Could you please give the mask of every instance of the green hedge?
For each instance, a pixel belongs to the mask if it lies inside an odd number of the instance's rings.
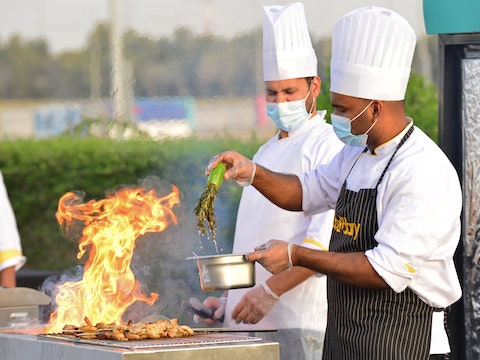
[[[43,282],[42,289],[48,294],[54,293],[55,285],[66,281],[79,281],[88,252],[83,258],[77,260],[78,244],[76,240],[65,236],[55,218],[59,199],[68,191],[85,191],[84,201],[104,199],[108,193],[121,187],[142,184],[152,185],[163,195],[171,191],[171,184],[175,185],[181,192],[181,205],[173,208],[179,222],[159,233],[147,233],[136,240],[131,267],[145,294],[153,292],[160,294],[153,307],[140,302],[133,304],[124,315],[125,320],[139,321],[149,316],[152,321],[163,316],[178,317],[181,323],[191,324],[192,316],[181,309],[180,303],[193,295],[202,299],[208,295],[219,295],[219,292],[205,293],[200,288],[196,262],[184,260],[194,252],[200,255],[216,253],[212,241],[198,235],[193,209],[205,186],[206,179],[204,172],[209,159],[215,154],[226,149],[235,149],[251,157],[261,143],[254,136],[248,141],[225,137],[209,140],[190,139],[158,142],[148,140],[118,141],[95,138],[83,138],[65,137],[39,141],[29,140],[0,142],[0,165],[17,221],[27,262],[24,268],[53,271],[60,274]],[[217,238],[221,252],[231,252],[236,215],[241,188],[233,182],[224,182],[219,192],[215,206],[218,227]]]
[[[179,218],[178,225],[172,227],[184,238],[182,246],[190,251],[209,252],[210,242],[197,236],[193,208],[205,185],[204,169],[210,157],[220,151],[235,148],[250,157],[260,144],[254,137],[249,141],[219,138],[211,140],[190,139],[158,142],[148,140],[120,141],[92,138],[61,137],[47,140],[0,141],[0,165],[17,221],[27,262],[26,267],[44,270],[64,270],[78,263],[76,243],[63,235],[55,217],[59,199],[68,191],[85,191],[85,201],[105,198],[107,192],[125,185],[135,185],[142,179],[155,176],[167,185],[174,184],[181,191],[181,204],[175,211]],[[217,200],[219,233],[218,238],[223,248],[231,247],[232,232],[241,188],[227,181],[222,187]]]

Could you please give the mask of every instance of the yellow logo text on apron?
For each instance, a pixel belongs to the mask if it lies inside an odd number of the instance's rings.
[[[333,227],[334,230],[339,233],[344,232],[342,233],[353,238],[353,240],[356,240],[360,229],[361,225],[360,223],[352,223],[347,221],[346,217],[340,216],[335,216]]]

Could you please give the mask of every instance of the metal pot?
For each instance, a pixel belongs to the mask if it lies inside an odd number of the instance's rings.
[[[199,274],[200,283],[202,290],[207,291],[221,290],[251,287],[255,285],[255,263],[247,260],[246,255],[242,254],[228,254],[226,255],[213,255],[190,257],[186,259],[192,260],[196,260]]]

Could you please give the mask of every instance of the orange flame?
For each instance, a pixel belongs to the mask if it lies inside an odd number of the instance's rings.
[[[121,323],[121,318],[126,309],[136,301],[143,301],[151,306],[157,299],[159,294],[151,293],[149,297],[141,293],[140,285],[130,268],[136,239],[147,232],[161,232],[172,222],[176,224],[177,220],[172,208],[179,203],[179,190],[172,185],[172,193],[160,199],[153,190],[146,192],[143,188],[119,190],[112,196],[99,201],[92,200],[86,203],[77,195],[71,192],[65,194],[60,200],[56,216],[59,224],[69,230],[77,221],[82,221],[84,226],[79,243],[79,251],[76,258],[80,259],[88,250],[89,256],[84,268],[83,279],[77,282],[67,282],[58,286],[58,292],[56,296],[56,311],[52,313],[46,329],[47,333],[60,333],[65,324],[82,324],[86,315],[93,324],[100,322],[109,323]]]

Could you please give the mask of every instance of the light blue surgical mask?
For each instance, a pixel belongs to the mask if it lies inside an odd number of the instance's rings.
[[[355,135],[351,133],[351,123],[363,114],[374,101],[373,100],[357,115],[351,119],[347,117],[335,114],[332,113],[330,116],[332,125],[335,132],[339,139],[347,145],[351,146],[362,147],[366,146],[369,132],[373,128],[376,123],[376,121],[372,124],[368,130],[363,134]]]
[[[315,102],[313,101],[309,112],[306,111],[306,100],[310,93],[310,89],[305,99],[281,102],[266,102],[267,110],[267,115],[273,120],[277,127],[287,132],[293,131],[299,128],[308,120],[311,115]]]

